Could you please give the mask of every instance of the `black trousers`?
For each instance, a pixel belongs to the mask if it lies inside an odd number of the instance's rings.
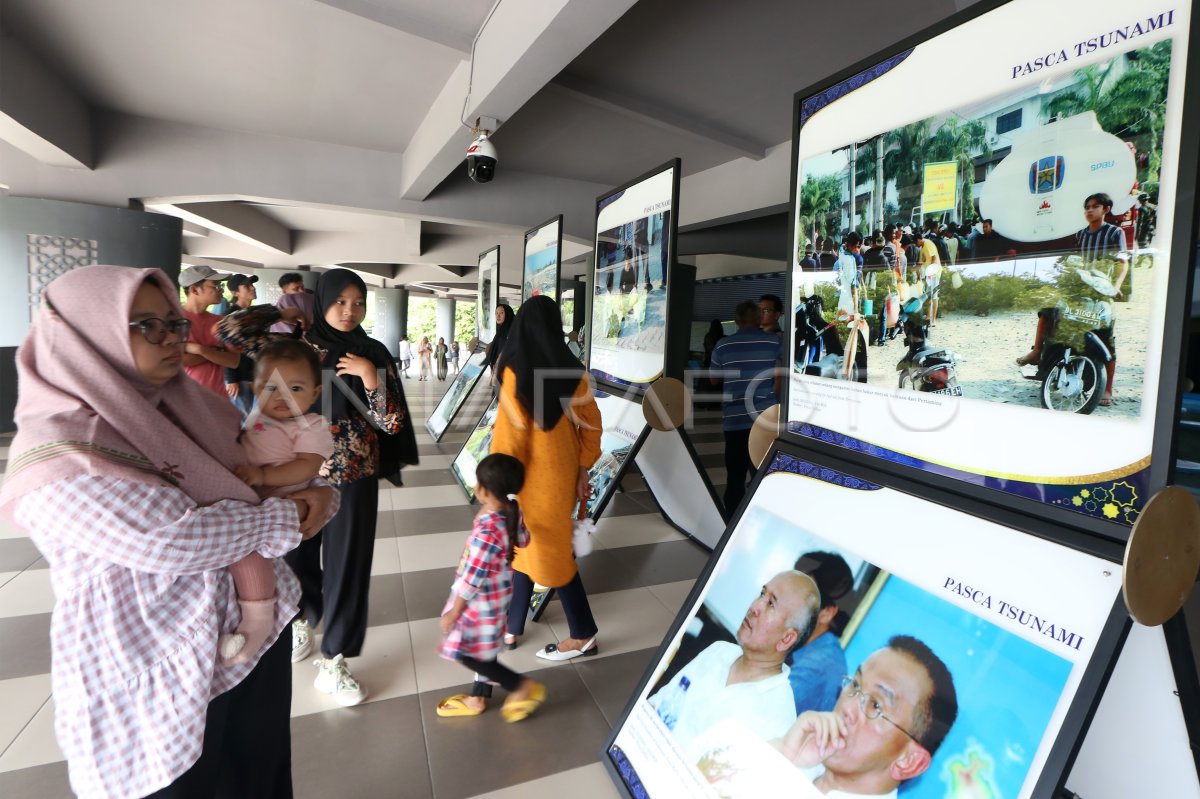
[[[744,430],[724,431],[725,445],[724,459],[727,481],[723,500],[727,520],[732,518],[745,495],[748,481],[753,478],[756,471],[752,466],[748,449],[750,428]]]
[[[598,630],[578,570],[571,581],[562,587],[555,587],[556,594],[560,600],[568,623],[570,637],[586,640],[596,635]],[[507,632],[513,635],[523,634],[533,589],[532,579],[521,571],[513,570],[513,593],[508,615]]]
[[[378,505],[378,478],[373,476],[339,486],[341,502],[338,512],[316,536],[302,543],[284,557],[299,579],[302,588],[301,615],[313,626],[325,619],[321,650],[323,657],[331,658],[338,654],[350,657],[359,655],[365,638],[368,615],[368,598]]]
[[[291,685],[290,635],[286,629],[241,684],[211,701],[208,708],[202,753],[198,761],[172,784],[150,795],[154,799],[241,799],[246,796],[267,799],[292,799],[290,721]]]
[[[510,692],[515,691],[519,686],[523,678],[521,674],[512,671],[495,659],[484,661],[469,657],[461,654],[458,659],[463,665],[475,672],[477,676],[472,689],[472,696],[492,697],[492,691],[491,682],[497,683]]]

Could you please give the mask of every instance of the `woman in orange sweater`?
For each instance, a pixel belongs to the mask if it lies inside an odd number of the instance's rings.
[[[509,613],[507,644],[512,647],[523,630],[534,583],[556,588],[568,622],[570,637],[537,652],[538,658],[559,661],[597,653],[597,628],[572,553],[572,519],[575,502],[589,494],[588,471],[600,455],[601,418],[587,376],[564,342],[559,306],[547,296],[536,296],[522,305],[497,365],[501,381],[500,402],[490,452],[509,454],[519,459],[526,467],[526,481],[518,498],[530,533],[530,545],[516,550],[514,561],[514,591]]]

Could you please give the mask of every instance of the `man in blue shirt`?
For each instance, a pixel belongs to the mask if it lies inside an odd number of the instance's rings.
[[[839,613],[838,600],[849,592],[853,586],[853,577],[849,567],[841,556],[827,552],[809,552],[800,556],[795,565],[795,570],[809,575],[818,587],[820,608],[812,632],[803,644],[791,653],[786,661],[789,666],[789,677],[797,714],[810,710],[825,712],[832,711],[842,689],[842,676],[847,673],[847,663],[837,633],[832,629]]]
[[[782,345],[778,335],[762,331],[759,325],[759,306],[752,300],[745,300],[736,307],[734,320],[738,330],[719,341],[712,354],[712,385],[719,385],[724,380],[723,424],[727,483],[724,498],[725,513],[731,518],[744,496],[748,480],[754,473],[748,450],[750,432],[756,418],[764,410],[777,403],[782,373]]]

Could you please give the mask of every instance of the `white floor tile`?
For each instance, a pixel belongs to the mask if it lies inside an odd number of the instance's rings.
[[[53,727],[54,703],[51,699],[44,703],[28,724],[0,757],[0,772],[16,770],[66,760],[55,740]]]
[[[26,538],[27,536],[24,532],[14,525],[9,522],[4,520],[0,520],[0,539]]]
[[[466,504],[466,498],[461,488],[455,484],[447,486],[415,487],[380,489],[381,509],[385,494],[389,499],[391,510],[400,510],[440,507]]]
[[[0,715],[0,753],[4,752],[51,696],[51,679],[49,673],[0,681],[0,707],[5,708]]]
[[[401,563],[397,547],[397,539],[393,537],[375,539],[371,572],[371,576],[389,574],[395,574],[401,572]]]
[[[660,644],[676,614],[672,613],[646,588],[640,588],[590,595],[589,600],[599,631],[598,638],[600,652],[596,658],[656,647]],[[557,638],[566,638],[569,634],[560,602],[552,602],[543,617],[543,622],[550,626]],[[547,661],[537,661],[549,665]]]
[[[678,614],[694,585],[694,579],[676,582],[648,586],[648,590],[658,598],[671,613]]]
[[[605,548],[616,548],[682,540],[687,537],[666,523],[660,514],[653,513],[603,518],[597,522],[596,543]]]
[[[400,571],[409,572],[443,568],[452,568],[458,566],[469,531],[406,536],[395,539],[398,544]]]
[[[447,454],[448,455],[421,455],[419,464],[415,466],[405,466],[404,472],[414,471],[435,470],[441,470],[448,469],[455,456]]]
[[[503,789],[478,795],[471,799],[526,799],[532,796],[544,796],[548,797],[561,796],[573,799],[617,799],[621,796],[604,766],[598,762]]]
[[[473,674],[460,664],[448,661],[440,656],[437,651],[442,637],[438,619],[426,619],[409,623],[412,638],[418,689],[422,692],[442,689],[471,682]],[[528,623],[517,650],[501,650],[499,658],[507,667],[522,674],[551,664],[536,657],[537,651],[558,640],[547,625]]]
[[[347,660],[352,673],[369,692],[367,702],[379,701],[413,694],[417,690],[408,622],[396,624],[369,627],[362,655]],[[315,689],[312,685],[318,670],[311,662],[320,656],[319,650],[320,636],[317,636],[313,658],[293,665],[292,717],[341,708],[330,696]]]
[[[0,590],[0,618],[49,613],[53,610],[55,602],[48,569],[29,569],[4,582]]]

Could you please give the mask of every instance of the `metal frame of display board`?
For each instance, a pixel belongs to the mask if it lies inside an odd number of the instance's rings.
[[[440,433],[435,433],[430,426],[430,421],[450,394],[462,372],[462,368],[456,373],[455,378],[439,400],[438,404],[425,423],[426,430],[435,442],[440,442],[456,420],[463,407],[465,407],[485,376],[490,372],[490,367],[483,367],[473,380],[472,385],[461,394],[459,403],[452,408],[447,416],[445,426]],[[476,351],[471,353],[466,362],[480,355],[485,355],[487,347],[477,346]]]
[[[1147,476],[1150,496],[1170,483],[1174,475],[1175,435],[1182,390],[1174,378],[1186,350],[1185,329],[1190,303],[1198,230],[1195,187],[1200,178],[1200,95],[1190,90],[1183,94],[1178,141],[1178,170],[1175,176],[1175,207],[1158,207],[1158,218],[1173,212],[1173,235],[1169,243],[1170,271],[1165,290],[1167,296],[1157,393],[1143,397],[1143,403],[1155,402],[1151,455]],[[1111,540],[1127,541],[1130,529],[1127,525],[1083,514],[1036,499],[981,484],[986,481],[998,485],[1008,482],[971,473],[965,478],[943,475],[897,461],[918,459],[917,454],[897,453],[838,431],[816,428],[812,433],[830,438],[831,442],[785,430],[780,437],[833,457],[843,457],[891,470],[939,490],[982,501],[1010,505],[1063,526],[1074,527]],[[794,95],[789,242],[795,242],[801,123],[804,101],[819,97],[831,103],[869,84],[875,77],[909,57],[922,43],[1020,0],[984,0],[800,91]],[[1200,19],[1193,4],[1188,31],[1189,53],[1177,79],[1191,81],[1200,70]],[[1030,441],[1030,460],[1037,462],[1039,449],[1056,446],[1069,446],[1072,442]],[[1105,25],[1087,4],[1079,3],[1080,18],[1095,21],[1097,31]],[[785,380],[781,401],[784,417],[790,416],[791,379]],[[789,305],[795,290],[795,261],[788,268]],[[1016,47],[1011,61],[1015,64],[1035,55]],[[1135,13],[1127,4],[1121,8],[1129,18],[1120,20],[1121,24],[1136,22]],[[1072,62],[1076,53],[1063,41]],[[1170,11],[1168,5],[1153,13]]]
[[[477,259],[477,300],[476,337],[481,343],[486,344],[490,342],[494,336],[495,330],[494,311],[500,300],[500,245],[497,244],[480,253]],[[481,267],[485,257],[494,251],[496,255],[495,271],[492,277],[492,284],[488,292],[488,296],[483,296],[483,271]],[[483,335],[489,331],[493,334],[488,336]]]
[[[1072,549],[1082,549],[1102,560],[1119,563],[1122,552],[1120,546],[1068,529],[1052,529],[1042,520],[1011,509],[952,495],[931,496],[901,476],[844,459],[832,458],[783,440],[776,440],[748,489],[747,497],[752,498],[768,474],[777,453],[792,456],[821,469],[833,470],[854,480],[869,482],[922,501],[972,515],[1001,526]],[[1082,743],[1085,732],[1099,705],[1103,690],[1116,664],[1120,648],[1129,631],[1131,622],[1120,601],[1119,596],[1107,614],[1092,657],[1084,669],[1077,690],[1033,791],[1034,799],[1048,799],[1058,795]],[[629,789],[618,765],[610,754],[621,731],[638,705],[640,695],[649,687],[657,666],[669,653],[672,643],[688,620],[689,613],[707,590],[719,562],[749,503],[745,502],[739,509],[657,650],[599,754],[617,789],[624,796],[649,796]],[[1091,547],[1077,547],[1075,543],[1090,543]]]
[[[674,316],[672,301],[679,264],[676,257],[681,171],[681,159],[674,158],[619,186],[605,192],[596,197],[593,241],[594,247],[591,261],[591,277],[586,307],[587,345],[584,362],[598,385],[608,391],[643,393],[647,384],[634,384],[612,379],[605,373],[597,374],[592,367],[592,354],[596,333],[593,316],[595,296],[599,286],[598,261],[599,214],[607,200],[669,169],[673,169],[672,182],[670,220],[668,228],[668,261],[662,266],[666,283],[666,295],[664,305],[664,346],[662,370],[659,376],[681,376],[673,371],[681,371],[685,361],[675,365],[670,363],[673,350],[671,336],[671,323]]]

